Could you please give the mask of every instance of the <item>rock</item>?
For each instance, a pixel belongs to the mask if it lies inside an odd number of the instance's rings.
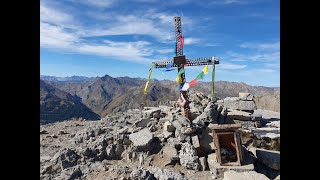
[[[251,120],[251,113],[246,112],[237,110],[231,110],[231,108],[228,112],[227,117],[231,119],[235,119],[240,120],[247,121]]]
[[[171,120],[167,117],[159,119],[159,123],[162,124],[166,122],[166,121],[170,121]]]
[[[139,164],[141,167],[144,163],[144,157],[142,153],[140,153],[139,156]]]
[[[187,169],[191,169],[197,171],[199,170],[200,166],[199,162],[198,161],[198,156],[196,155],[196,151],[193,146],[189,143],[183,143],[179,152],[179,156],[180,162],[181,165],[186,167]]]
[[[146,118],[154,118],[159,119],[160,117],[161,109],[156,107],[144,107],[144,109],[143,114],[144,114]]]
[[[251,130],[253,134],[254,133],[257,137],[258,138],[263,138],[265,137],[273,139],[281,137],[280,136],[280,129],[278,128],[262,127],[264,128],[259,128],[253,129]]]
[[[174,132],[176,128],[173,124],[168,121],[166,121],[163,126],[164,130],[168,131],[169,132]]]
[[[61,130],[61,132],[60,130],[58,134],[60,135],[67,134],[69,134],[65,132]]]
[[[174,134],[174,132],[169,132],[165,130],[163,130],[162,135],[163,133],[163,137],[167,139],[168,138],[173,136]]]
[[[186,117],[178,115],[176,116],[177,118],[177,120],[180,124],[181,125],[184,127],[191,125],[190,124],[190,119],[189,121]],[[176,125],[175,127],[177,128]]]
[[[81,169],[80,171],[80,167],[78,166],[75,167],[63,170],[60,175],[58,179],[66,179],[71,180],[81,178],[82,174],[83,176]]]
[[[40,158],[40,162],[43,163],[50,161],[52,158],[51,156],[41,156]]]
[[[207,160],[208,166],[210,170],[210,171],[215,172],[216,172],[216,169],[214,164],[217,162],[216,158],[216,154],[214,153],[212,153],[208,155]]]
[[[199,158],[200,166],[200,170],[203,171],[208,170],[207,161],[206,162],[206,157],[201,157]]]
[[[263,174],[258,173],[254,171],[238,172],[231,170],[224,172],[224,180],[268,180],[270,179]]]
[[[148,151],[150,149],[149,145],[151,142],[153,138],[153,134],[146,128],[134,133],[129,135],[129,138],[132,142],[135,147],[139,150],[144,151]]]
[[[254,111],[256,109],[256,105],[255,105],[254,101],[240,101],[239,100],[237,109],[239,110],[250,111]]]
[[[279,175],[273,180],[280,180],[280,175]]]
[[[40,134],[48,134],[46,130],[42,130],[41,129]]]
[[[106,159],[111,160],[117,160],[121,159],[121,155],[124,150],[124,149],[123,145],[119,144],[115,145],[117,144],[109,144],[106,148]]]
[[[135,180],[156,180],[153,175],[153,173],[152,175],[149,171],[142,169],[135,169],[137,170],[133,170],[130,174],[130,179]]]
[[[129,129],[128,127],[125,127],[121,129],[117,132],[120,134],[127,134]]]
[[[169,114],[170,110],[170,107],[168,106],[163,105],[159,105],[159,107],[161,110],[163,112],[167,114]]]
[[[224,106],[229,109],[239,110],[250,111],[254,111],[256,109],[256,105],[255,105],[254,101],[243,101],[241,100],[237,97],[228,97],[224,99]]]
[[[206,113],[206,120],[211,123],[217,123],[218,117],[217,105],[215,104],[211,101],[207,104],[207,105],[205,109],[204,108],[204,113]],[[201,113],[200,117],[202,115]]]
[[[241,128],[246,129],[251,129],[255,127],[256,127],[256,122],[251,121],[247,121],[239,120],[234,119],[233,122],[237,124],[241,124]]]
[[[249,93],[239,92],[239,99],[245,101],[252,101],[254,96],[253,95]]]
[[[182,133],[181,130],[177,129],[175,131],[175,137],[181,142],[190,142],[191,138],[189,136]],[[180,129],[184,130],[182,129],[186,127],[184,127]]]
[[[176,129],[177,131],[177,129],[181,129],[183,126],[177,121],[173,121],[172,124]]]
[[[280,121],[273,121],[271,122],[266,124],[267,127],[273,127],[280,128]]]
[[[53,134],[50,136],[53,138],[57,138],[57,135]]]
[[[178,153],[175,147],[169,146],[170,145],[165,145],[162,149],[163,162],[163,166],[170,165],[168,164],[173,164],[179,161]]]
[[[167,143],[168,145],[177,149],[181,149],[181,145],[182,143],[176,138],[171,137],[167,139]]]
[[[148,128],[150,132],[153,132],[157,131],[157,128],[154,124],[152,125]]]
[[[150,121],[150,119],[140,118],[142,119],[140,119],[136,121],[135,121],[134,125],[137,127],[139,127],[143,128],[147,126],[147,125]]]
[[[256,148],[255,153],[254,153],[259,161],[269,167],[275,170],[280,170],[280,151],[265,150],[265,149]],[[251,148],[250,150],[251,152],[253,148]]]
[[[180,130],[181,134],[185,135],[189,135],[194,133],[195,131],[195,129],[188,127],[182,127]]]
[[[43,166],[43,170],[41,172],[42,176],[43,175],[47,173],[50,174],[52,171],[52,165],[45,165],[47,166]]]
[[[154,177],[158,180],[185,180],[187,179],[182,176],[184,175],[182,175],[178,172],[173,171],[168,169],[162,169],[157,167],[153,167],[149,170],[153,175],[154,173]]]
[[[254,121],[261,121],[262,119],[262,115],[260,114],[252,114],[251,116],[251,120]]]
[[[204,128],[201,134],[201,136],[199,136],[200,149],[206,154],[210,154],[211,153],[216,149],[215,145],[213,141],[213,132],[210,128],[206,127],[207,128]]]
[[[68,149],[63,150],[60,154],[59,160],[61,163],[61,169],[65,169],[76,165],[78,160],[80,157],[74,150]]]
[[[192,137],[191,135],[192,144],[195,149],[200,148],[200,145],[199,140],[197,135],[193,135]]]

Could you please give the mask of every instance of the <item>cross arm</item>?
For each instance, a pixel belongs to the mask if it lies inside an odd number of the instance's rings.
[[[204,58],[196,58],[186,59],[187,65],[188,66],[193,66],[208,65],[212,65],[213,63],[215,64],[219,64],[219,57],[208,57]],[[165,68],[168,64],[173,63],[172,68],[173,67],[180,67],[176,64],[172,62],[174,61],[173,60],[169,61],[156,61],[151,63],[154,65],[154,68]]]

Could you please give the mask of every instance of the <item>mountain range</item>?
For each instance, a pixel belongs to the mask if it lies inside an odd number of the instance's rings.
[[[114,78],[108,75],[101,77],[91,78],[80,76],[65,77],[45,76],[40,76],[40,119],[46,119],[49,112],[59,114],[57,112],[61,111],[61,117],[55,119],[61,120],[73,117],[82,117],[88,119],[96,119],[97,115],[101,117],[113,112],[121,112],[129,109],[140,108],[147,106],[169,105],[171,101],[177,101],[179,93],[177,82],[166,80],[160,80],[152,79],[147,89],[147,95],[142,94],[147,79],[138,78],[122,77]],[[250,92],[258,98],[262,108],[279,111],[280,107],[280,87],[251,86],[244,83],[221,81],[215,81],[215,88],[216,96],[222,99],[226,97],[237,97],[240,92]],[[199,84],[190,88],[190,92],[202,92],[209,95],[211,92],[211,82],[199,82]],[[79,109],[79,114],[75,113],[75,109]],[[268,100],[274,98],[270,105]],[[267,96],[269,98],[261,98]],[[65,109],[70,107],[70,110]]]

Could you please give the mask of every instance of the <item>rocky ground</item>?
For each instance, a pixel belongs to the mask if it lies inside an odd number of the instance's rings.
[[[123,179],[150,179],[157,179],[161,180],[176,179],[180,180],[185,179],[280,179],[280,113],[258,109],[257,110],[251,94],[241,92],[238,97],[229,97],[214,103],[207,97],[200,93],[190,94],[190,105],[192,116],[192,131],[190,131],[190,122],[181,113],[176,103],[172,102],[171,106],[147,107],[143,109],[134,109],[119,113],[110,114],[98,121],[73,120],[40,125],[40,179]],[[245,163],[240,167],[217,167],[215,146],[210,126],[214,124],[231,124],[237,123],[243,125],[240,130],[242,147],[245,155]]]

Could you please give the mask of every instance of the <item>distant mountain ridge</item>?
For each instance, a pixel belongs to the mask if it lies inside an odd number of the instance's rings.
[[[40,75],[40,79],[43,80],[57,82],[76,82],[81,83],[81,82],[93,80],[97,78],[98,77],[91,77],[79,76],[63,77],[50,76],[44,75]]]
[[[75,97],[78,97],[79,101],[82,103],[92,111],[102,117],[110,113],[124,111],[128,109],[141,108],[144,106],[170,105],[170,101],[176,101],[179,95],[178,86],[175,81],[151,79],[151,80],[147,89],[147,95],[143,95],[143,89],[147,80],[140,78],[120,77],[114,78],[108,75],[102,77],[90,78],[75,76],[69,77],[70,81],[66,80],[69,78],[61,78],[50,76],[50,78],[42,76],[45,82],[62,91],[66,92]],[[280,96],[280,87],[275,87],[251,86],[244,83],[221,81],[215,81],[215,88],[216,96],[222,99],[226,97],[238,97],[239,92],[249,92],[256,96],[274,96],[276,95]],[[202,92],[208,95],[211,93],[211,82],[199,82],[199,84],[190,88],[190,92]],[[266,105],[269,98],[261,98],[259,102],[263,103],[263,107],[271,107],[274,105]],[[272,103],[278,103],[278,99],[277,101],[272,101]]]
[[[62,120],[74,118],[79,118],[81,117],[90,120],[96,120],[100,119],[99,115],[93,112],[86,106],[82,103],[80,97],[74,96],[51,85],[40,79],[40,123],[43,124],[57,121]]]

